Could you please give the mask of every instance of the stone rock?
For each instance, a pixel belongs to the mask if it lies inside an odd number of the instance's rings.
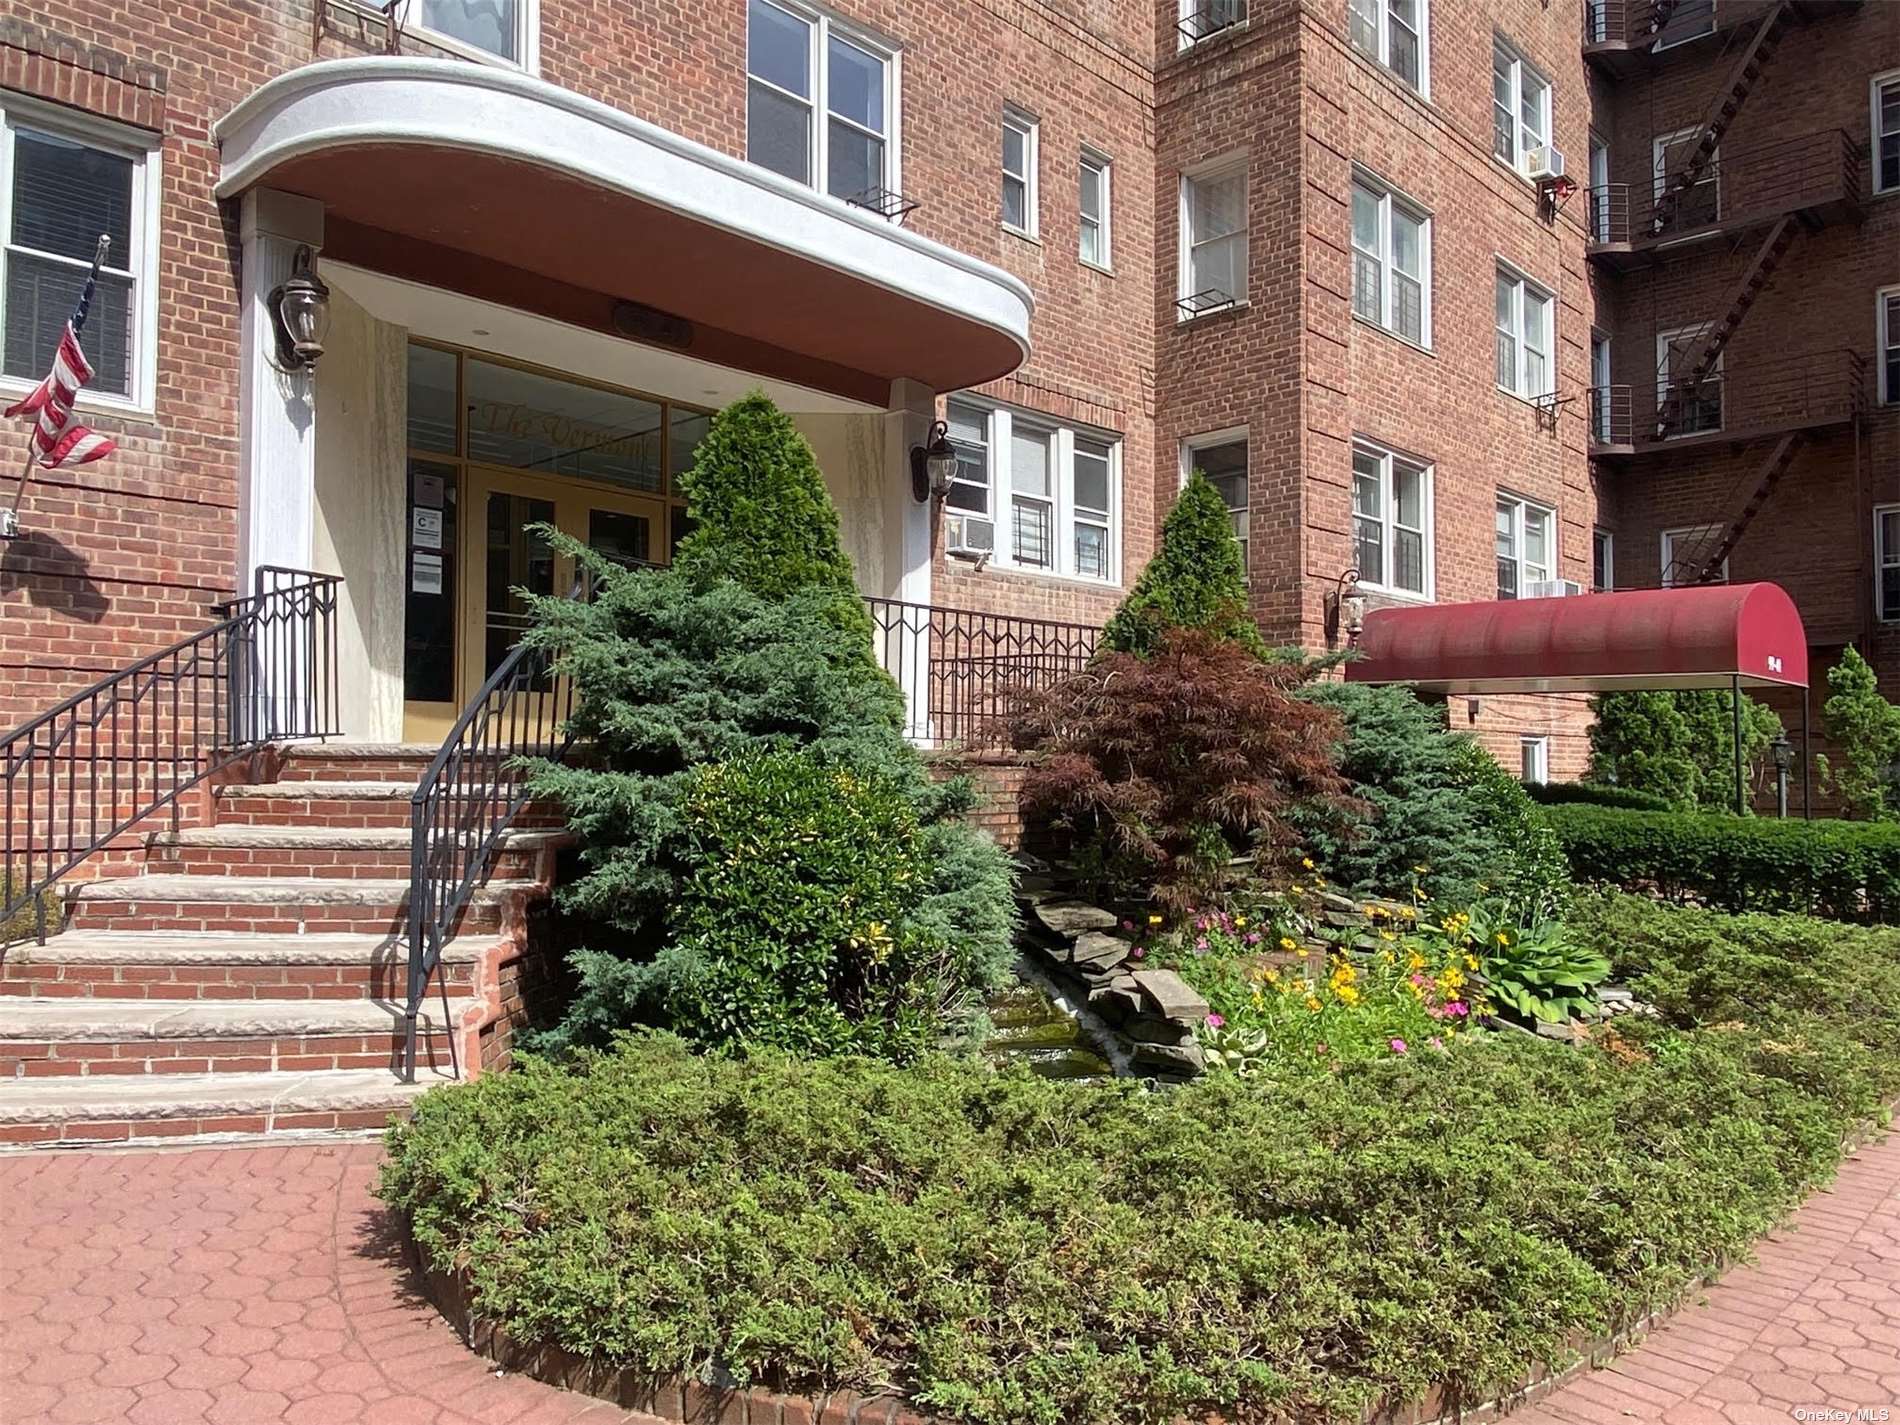
[[[1140,1044],[1174,1044],[1183,1042],[1191,1036],[1192,1027],[1172,1019],[1158,1017],[1151,1014],[1139,1014],[1125,1025],[1124,1032],[1131,1041]]]
[[[1120,1026],[1140,1013],[1146,1003],[1130,981],[1124,984],[1122,976],[1095,986],[1088,991],[1087,1002],[1090,1008],[1104,1020],[1113,1025]]]
[[[1205,1067],[1203,1052],[1198,1044],[1191,1042],[1179,1044],[1142,1043],[1135,1046],[1132,1061],[1135,1067],[1151,1069],[1170,1074],[1189,1076],[1201,1073]]]
[[[1162,969],[1136,971],[1133,976],[1137,989],[1164,1017],[1194,1024],[1200,1023],[1210,1011],[1208,1003],[1174,972]]]
[[[1596,991],[1599,1001],[1606,1006],[1613,1005],[1628,1005],[1634,1002],[1634,994],[1626,988],[1605,986]]]
[[[1117,936],[1098,931],[1086,931],[1073,942],[1068,963],[1075,968],[1093,977],[1106,976],[1116,971],[1127,960],[1131,945]]]
[[[1541,1037],[1566,1042],[1574,1042],[1576,1036],[1575,1027],[1567,1021],[1554,1023],[1539,1021],[1536,1026],[1536,1033]]]
[[[1044,929],[1059,938],[1072,941],[1085,932],[1114,930],[1119,923],[1113,912],[1072,899],[1042,902],[1034,908],[1033,915]]]

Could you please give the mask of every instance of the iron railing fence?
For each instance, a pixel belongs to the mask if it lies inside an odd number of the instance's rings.
[[[1720,153],[1698,170],[1695,182],[1683,186],[1674,173],[1659,174],[1647,184],[1606,183],[1584,190],[1592,244],[1634,244],[1660,242],[1739,219],[1762,219],[1833,203],[1854,202],[1860,195],[1861,173],[1859,146],[1845,131],[1831,128],[1736,153]]]
[[[1598,445],[1635,445],[1724,432],[1755,433],[1845,421],[1866,409],[1866,357],[1856,350],[1845,348],[1773,357],[1725,360],[1722,368],[1697,383],[1658,381],[1651,385],[1614,384],[1590,389],[1591,440]]]
[[[1652,48],[1658,51],[1758,19],[1781,0],[1585,0],[1582,16],[1582,41],[1587,53],[1592,47]]]
[[[271,742],[333,736],[340,731],[336,677],[338,576],[267,566],[257,570],[252,594],[217,606],[218,623],[95,682],[10,732],[0,743],[0,797],[6,813],[0,839],[0,921],[33,906],[34,934],[45,942],[47,891],[61,878],[144,820],[169,809],[176,828],[181,795],[224,767]]]

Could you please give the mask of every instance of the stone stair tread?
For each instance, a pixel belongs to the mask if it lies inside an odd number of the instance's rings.
[[[326,1000],[117,1000],[106,998],[0,997],[0,1042],[109,1042],[177,1039],[260,1038],[294,1035],[384,1034],[404,1028],[402,1007],[390,1001],[365,998]],[[418,1026],[431,1031],[443,1027],[441,1000],[432,997],[423,1004]],[[450,1021],[460,1026],[479,1005],[478,1000],[451,1000]]]
[[[26,942],[7,951],[5,963],[110,966],[174,966],[219,965],[285,966],[376,964],[390,959],[407,961],[406,943],[388,936],[362,933],[283,933],[262,935],[248,932],[212,931],[94,931],[75,929],[50,937],[45,947]],[[493,935],[466,935],[453,938],[444,946],[442,959],[449,963],[475,962],[494,941]]]
[[[319,825],[236,825],[227,824],[154,834],[151,845],[240,849],[407,850],[413,834],[409,826],[342,828]],[[499,836],[502,849],[529,851],[561,845],[569,833],[558,829],[509,829]]]
[[[415,794],[416,784],[400,781],[312,780],[259,783],[226,783],[216,789],[220,797],[255,797],[285,799],[409,799]]]
[[[279,750],[288,758],[319,758],[339,760],[388,760],[398,758],[420,758],[428,763],[440,752],[440,743],[408,742],[329,742],[314,740],[290,740],[279,744]]]
[[[263,1113],[352,1112],[405,1107],[431,1086],[452,1081],[444,1074],[420,1070],[416,1084],[404,1083],[387,1069],[284,1072],[142,1075],[0,1080],[0,1124],[146,1121],[181,1118],[254,1116]]]
[[[308,876],[277,877],[174,874],[155,874],[102,879],[79,885],[73,896],[78,902],[158,902],[319,905],[382,905],[406,901],[411,886],[408,878],[331,878]],[[510,892],[532,890],[538,883],[525,880],[492,880],[473,891],[472,904],[492,903]]]

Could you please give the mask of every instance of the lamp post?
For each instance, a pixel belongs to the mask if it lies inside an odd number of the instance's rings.
[[[1777,792],[1777,816],[1785,820],[1788,813],[1788,798],[1789,774],[1794,761],[1795,749],[1784,733],[1778,735],[1770,745],[1770,750],[1776,770]]]

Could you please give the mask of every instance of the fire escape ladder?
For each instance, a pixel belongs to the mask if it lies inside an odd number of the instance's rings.
[[[1679,198],[1700,181],[1719,148],[1723,136],[1773,56],[1791,17],[1788,0],[1779,0],[1767,10],[1738,53],[1699,128],[1699,138],[1683,157],[1678,168],[1663,179],[1656,204],[1656,220],[1660,229],[1671,225]]]
[[[1774,224],[1724,303],[1721,316],[1711,324],[1698,343],[1686,353],[1678,371],[1672,371],[1669,354],[1665,352],[1657,369],[1657,384],[1664,397],[1659,404],[1657,438],[1668,435],[1671,409],[1694,398],[1702,385],[1713,373],[1727,344],[1767,285],[1800,228],[1792,217],[1783,217]]]
[[[1789,432],[1778,440],[1757,472],[1752,491],[1741,509],[1722,530],[1706,557],[1698,551],[1693,561],[1697,566],[1694,583],[1714,583],[1718,574],[1755,518],[1767,503],[1787,471],[1804,440],[1802,432]]]

